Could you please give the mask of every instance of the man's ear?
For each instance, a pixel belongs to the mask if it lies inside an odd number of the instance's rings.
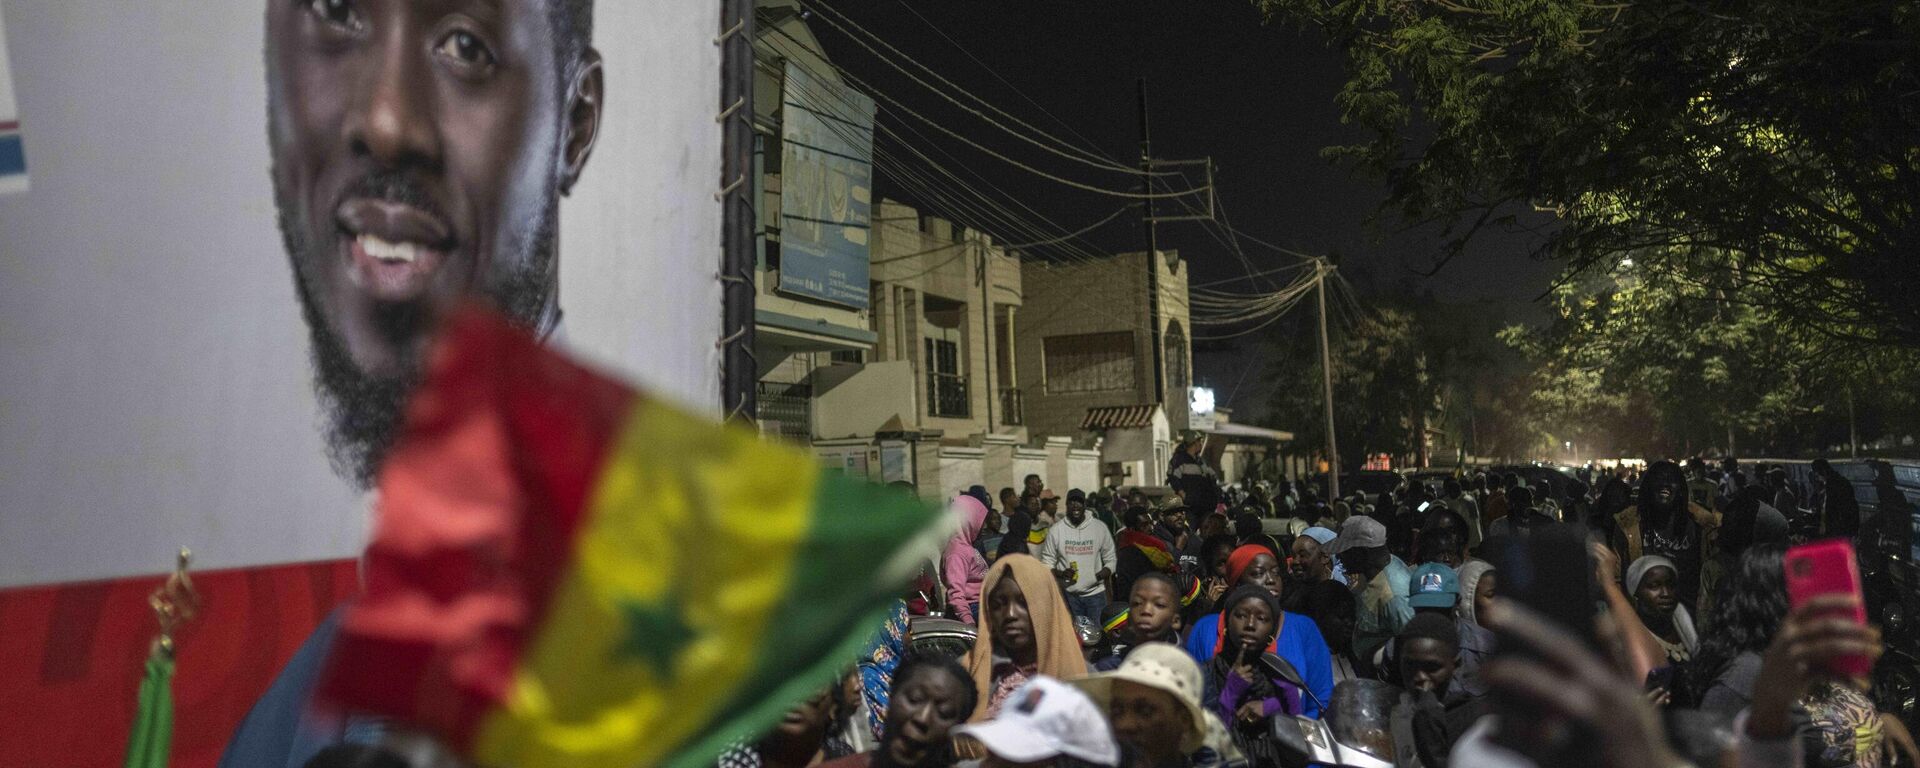
[[[604,74],[601,56],[594,48],[587,48],[567,89],[559,188],[562,194],[568,194],[579,179],[596,143],[604,109]]]

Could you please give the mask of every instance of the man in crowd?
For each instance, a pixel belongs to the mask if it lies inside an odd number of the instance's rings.
[[[1074,682],[1107,714],[1116,740],[1136,754],[1137,761],[1128,768],[1183,768],[1191,764],[1190,756],[1201,749],[1208,726],[1200,701],[1203,684],[1202,672],[1192,658],[1174,644],[1152,643],[1136,647],[1116,670]]]
[[[402,404],[417,381],[436,308],[465,298],[483,298],[519,325],[545,336],[558,325],[559,202],[581,177],[598,136],[605,98],[601,57],[591,44],[593,0],[460,1],[441,3],[268,3],[265,18],[267,107],[273,200],[309,339],[330,454],[339,473],[364,487],[370,485],[400,426]],[[311,718],[305,704],[337,627],[337,615],[317,628],[238,728],[223,758],[223,765],[261,767],[300,766],[331,743],[375,727],[359,719]],[[487,17],[492,37],[466,31],[473,16]]]
[[[1413,731],[1423,765],[1433,768],[1445,768],[1453,746],[1472,724],[1491,711],[1491,703],[1483,697],[1457,698],[1449,694],[1456,689],[1462,652],[1457,640],[1453,621],[1441,613],[1421,613],[1408,623],[1396,640],[1395,661],[1397,676],[1414,701]]]
[[[1508,499],[1505,491],[1510,485],[1509,480],[1513,476],[1491,473],[1485,477],[1486,501],[1483,508],[1482,523],[1484,536],[1492,536],[1492,525],[1508,514]]]
[[[1472,495],[1465,492],[1463,484],[1456,478],[1449,478],[1444,481],[1443,488],[1446,506],[1461,517],[1467,523],[1467,546],[1471,549],[1477,549],[1482,541],[1483,531],[1481,523],[1481,514],[1479,505]]]
[[[1343,522],[1338,535],[1328,549],[1345,567],[1356,602],[1352,649],[1357,664],[1364,673],[1376,668],[1375,654],[1411,620],[1414,615],[1407,592],[1411,574],[1405,563],[1388,551],[1386,527],[1372,518],[1355,516]]]
[[[1816,459],[1812,464],[1813,474],[1821,490],[1821,505],[1816,509],[1820,514],[1821,536],[1851,538],[1858,534],[1861,514],[1851,481],[1837,471],[1824,459]]]
[[[1458,576],[1453,568],[1437,563],[1427,563],[1418,567],[1412,574],[1409,601],[1417,617],[1430,614],[1445,619],[1447,628],[1455,633],[1453,654],[1458,657],[1448,670],[1448,685],[1435,691],[1448,704],[1484,697],[1488,693],[1480,675],[1480,663],[1490,658],[1495,640],[1490,631],[1469,623],[1452,621],[1461,598]],[[1414,688],[1411,678],[1401,677],[1400,682]],[[1390,649],[1388,655],[1404,654],[1405,649]]]
[[[1044,488],[1043,480],[1036,474],[1029,474],[1024,478],[1020,497],[1021,504],[1028,513],[1037,516],[1040,511],[1039,497]]]
[[[1083,617],[1098,625],[1101,611],[1107,601],[1107,588],[1117,566],[1117,549],[1112,535],[1105,526],[1091,519],[1086,510],[1083,494],[1076,489],[1070,496],[1065,516],[1050,529],[1040,550],[1040,559],[1061,580],[1068,609],[1076,620]]]
[[[1223,499],[1217,473],[1206,461],[1206,434],[1197,431],[1189,430],[1181,433],[1175,452],[1169,463],[1167,484],[1181,494],[1191,509],[1204,513],[1217,509]]]

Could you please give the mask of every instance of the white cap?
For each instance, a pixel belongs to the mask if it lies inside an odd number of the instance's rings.
[[[1104,713],[1085,693],[1051,677],[1038,675],[1007,696],[996,720],[954,728],[954,735],[974,738],[996,757],[1015,763],[1031,763],[1065,756],[1105,766],[1116,766],[1122,757]]]

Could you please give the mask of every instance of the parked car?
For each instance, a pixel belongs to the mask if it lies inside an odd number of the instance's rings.
[[[1574,479],[1571,469],[1541,464],[1529,464],[1527,465],[1509,465],[1492,467],[1487,471],[1505,474],[1518,474],[1522,479],[1523,484],[1533,489],[1542,479],[1547,482],[1555,500],[1565,499],[1569,482]]]
[[[1364,470],[1356,472],[1343,473],[1339,476],[1341,496],[1350,496],[1356,492],[1362,492],[1372,497],[1382,493],[1396,492],[1406,484],[1406,479],[1397,472],[1385,470]],[[1313,485],[1323,497],[1327,494],[1327,476],[1323,473],[1314,477]]]

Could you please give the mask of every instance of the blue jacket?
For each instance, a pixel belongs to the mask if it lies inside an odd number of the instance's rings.
[[[1301,675],[1310,694],[1303,703],[1303,715],[1317,720],[1321,715],[1322,706],[1331,700],[1334,685],[1333,681],[1331,653],[1316,623],[1305,615],[1283,612],[1284,620],[1275,643],[1276,654],[1290,663]],[[1204,668],[1214,655],[1214,647],[1217,641],[1220,616],[1216,613],[1205,616],[1197,621],[1185,644],[1186,650]]]
[[[384,723],[373,718],[328,716],[311,711],[307,705],[338,630],[341,610],[336,608],[308,637],[239,725],[222,755],[219,768],[301,768],[323,749],[338,743],[377,744],[385,731]]]

